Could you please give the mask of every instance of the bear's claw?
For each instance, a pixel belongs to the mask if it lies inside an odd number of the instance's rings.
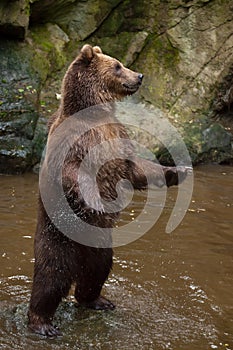
[[[35,333],[48,337],[54,337],[61,336],[62,334],[57,326],[53,326],[52,324],[29,324],[28,327],[31,330]]]

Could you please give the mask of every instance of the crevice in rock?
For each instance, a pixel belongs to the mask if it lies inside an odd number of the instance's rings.
[[[105,22],[105,21],[109,19],[109,18],[115,10],[119,8],[125,1],[126,0],[119,0],[119,1],[115,6],[111,8],[109,12],[104,16],[102,20],[99,24],[98,27],[87,36],[83,39],[86,41],[88,40],[96,34],[100,28]]]
[[[233,15],[232,18],[229,18],[225,21],[216,26],[211,27],[203,29],[201,29],[197,27],[193,28],[197,31],[200,32],[210,31],[208,32],[214,31],[220,28],[228,23],[232,22],[233,20]]]
[[[188,6],[188,10],[192,8],[193,6],[194,8],[194,9],[188,12],[187,15],[185,15],[178,21],[173,25],[168,27],[167,29],[166,27],[166,30],[160,33],[159,36],[165,34],[167,31],[172,29],[179,25],[185,20],[195,13],[200,10],[200,9],[205,6],[202,6],[194,7],[194,5],[193,5],[189,7]],[[182,7],[185,8],[186,10],[186,7]]]
[[[217,88],[217,91],[211,107],[211,117],[216,121],[220,122],[226,129],[232,133],[233,133],[233,64],[230,69],[228,74],[224,78]]]

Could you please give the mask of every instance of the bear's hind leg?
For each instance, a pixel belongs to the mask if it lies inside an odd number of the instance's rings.
[[[71,285],[71,281],[67,281],[67,276],[61,275],[61,272],[55,271],[48,273],[48,271],[39,270],[34,276],[33,286],[28,314],[29,321],[28,326],[34,332],[42,335],[52,337],[57,336],[62,334],[57,327],[52,325],[52,320],[55,312],[62,298],[67,296]]]
[[[89,252],[85,255],[89,257],[88,259],[82,268],[82,272],[78,274],[77,283],[75,291],[75,297],[79,304],[92,309],[99,310],[112,310],[116,307],[111,301],[100,295],[102,287],[108,276],[110,272],[112,265],[112,249],[101,249],[89,248]]]

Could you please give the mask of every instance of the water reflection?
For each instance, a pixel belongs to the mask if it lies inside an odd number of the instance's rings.
[[[19,176],[1,176],[1,236],[1,247],[0,262],[1,266],[0,343],[2,349],[82,349],[172,349],[176,350],[233,349],[233,270],[233,200],[232,183],[233,167],[206,166],[195,169],[195,186],[191,205],[181,225],[171,234],[165,234],[165,227],[176,199],[176,188],[169,189],[166,207],[158,223],[143,237],[132,244],[115,249],[114,269],[104,289],[105,294],[117,304],[117,308],[112,312],[97,312],[76,307],[72,297],[61,305],[56,315],[56,320],[64,334],[62,338],[54,339],[46,339],[28,332],[26,325],[27,302],[29,301],[33,263],[33,236],[36,222],[37,176],[30,174]],[[143,207],[143,194],[136,196],[131,208],[122,215],[120,225],[129,220],[136,219],[138,211]]]

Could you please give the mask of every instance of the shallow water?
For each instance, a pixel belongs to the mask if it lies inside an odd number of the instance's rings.
[[[99,349],[103,350],[114,349],[169,349],[176,350],[233,349],[233,190],[233,167],[203,166],[195,169],[195,181],[192,202],[184,219],[178,228],[171,234],[165,234],[166,224],[174,205],[177,192],[175,188],[169,189],[166,206],[160,219],[148,233],[133,243],[115,249],[114,268],[104,288],[104,294],[117,304],[117,308],[112,312],[93,311],[75,307],[73,297],[60,305],[55,318],[64,335],[56,339],[48,339],[30,333],[26,326],[26,315],[32,279],[33,263],[33,237],[36,221],[37,183],[38,179],[36,175],[28,174],[21,176],[1,176],[1,191],[0,195],[1,217],[0,235],[1,247],[0,259],[1,271],[0,281],[1,285],[0,312],[0,349]],[[142,193],[135,197],[134,209],[136,213],[145,198]],[[129,219],[132,213],[127,212],[122,215],[121,223]]]

